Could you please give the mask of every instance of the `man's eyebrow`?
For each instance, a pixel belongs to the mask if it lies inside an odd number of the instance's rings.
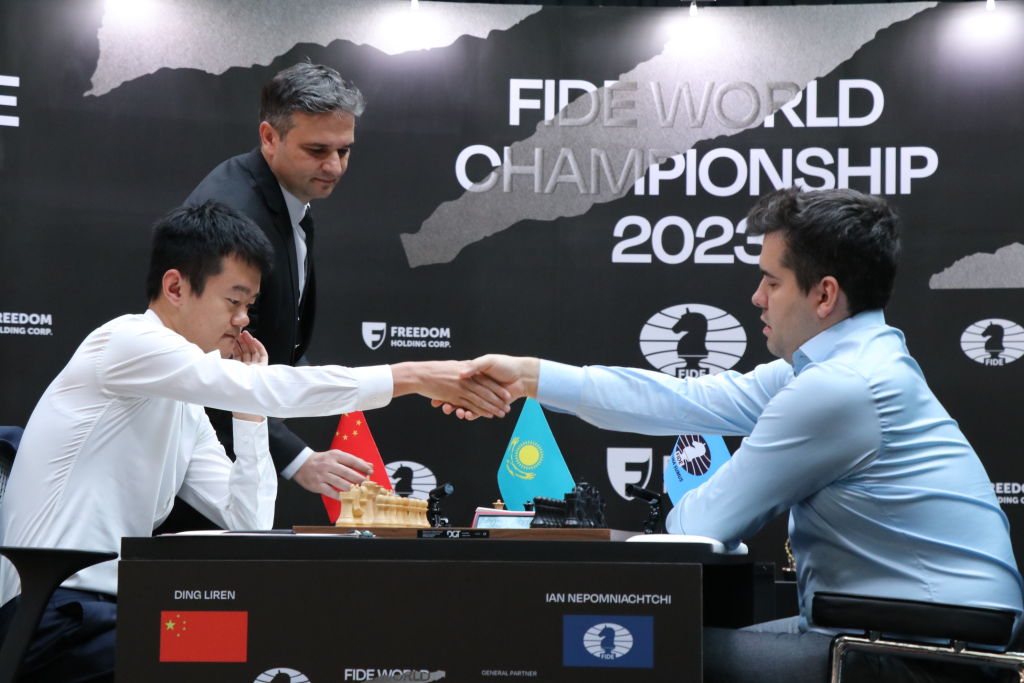
[[[253,295],[253,290],[249,287],[241,284],[237,284],[232,286],[231,290],[236,291],[242,294]]]

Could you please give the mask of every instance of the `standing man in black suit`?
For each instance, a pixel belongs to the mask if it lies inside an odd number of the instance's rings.
[[[274,270],[264,279],[260,297],[250,312],[250,331],[265,344],[271,364],[303,365],[313,329],[315,310],[314,229],[308,203],[328,197],[347,169],[354,139],[356,118],[364,111],[365,101],[360,91],[330,67],[303,62],[282,70],[262,89],[258,148],[222,162],[203,179],[186,200],[187,205],[214,199],[243,212],[261,228],[275,249]],[[332,495],[364,480],[372,469],[367,462],[338,450],[315,452],[280,420],[269,421],[270,450],[278,472],[311,492]],[[228,453],[232,452],[230,414],[210,411],[211,420]]]

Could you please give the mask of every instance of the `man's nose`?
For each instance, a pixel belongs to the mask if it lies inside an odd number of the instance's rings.
[[[751,300],[753,305],[758,308],[764,309],[766,306],[762,305],[763,301],[764,301],[762,293],[763,287],[763,283],[759,284],[752,295]]]
[[[235,314],[232,319],[232,324],[237,327],[242,328],[246,327],[249,323],[249,318],[248,311],[244,310]]]
[[[334,176],[339,176],[345,171],[345,164],[341,157],[341,153],[335,153],[328,156],[323,165],[324,170]]]

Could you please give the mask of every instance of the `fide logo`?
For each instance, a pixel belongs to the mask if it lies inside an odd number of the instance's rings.
[[[302,673],[296,670],[282,667],[278,667],[263,672],[255,679],[253,683],[310,683],[310,679]]]
[[[585,632],[583,638],[583,645],[586,651],[595,658],[602,660],[615,660],[629,653],[634,644],[634,638],[630,631],[623,626],[615,623],[606,622],[594,625]]]
[[[1000,367],[1019,359],[1024,353],[1024,328],[1010,320],[994,318],[987,318],[974,323],[966,328],[960,338],[961,348],[967,357],[985,366]]]
[[[670,307],[658,312],[647,321],[640,333],[640,348],[648,362],[656,369],[679,378],[699,377],[704,375],[720,373],[736,365],[745,351],[747,342],[746,332],[736,318],[720,309],[702,304],[687,303]]]
[[[677,466],[691,475],[699,477],[707,473],[711,465],[711,459],[710,450],[706,441],[700,435],[692,434],[678,436],[671,458]]]
[[[437,485],[437,481],[433,472],[423,464],[411,461],[393,461],[385,465],[389,477],[394,487],[395,494],[399,496],[425,500],[429,499],[429,494]]]

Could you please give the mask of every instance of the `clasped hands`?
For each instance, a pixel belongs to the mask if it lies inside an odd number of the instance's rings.
[[[465,381],[474,381],[496,394],[506,396],[509,403],[523,397],[536,397],[539,372],[539,359],[530,357],[518,357],[496,354],[488,354],[469,361],[463,361],[466,367],[460,374],[460,378]],[[493,412],[481,412],[480,406],[469,403],[460,403],[432,397],[431,405],[440,408],[447,415],[453,414],[460,419],[473,420],[479,417],[491,417],[497,415]]]

